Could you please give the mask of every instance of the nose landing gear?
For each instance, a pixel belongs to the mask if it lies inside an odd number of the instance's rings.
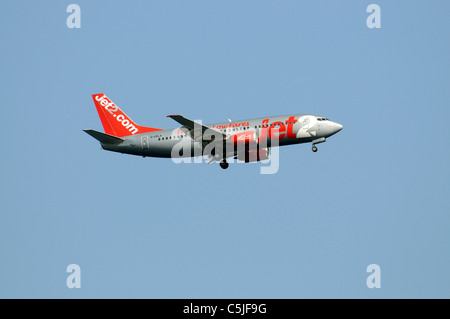
[[[312,150],[313,152],[317,152],[318,148],[317,150],[316,144],[322,143],[326,141],[326,138],[325,137],[321,137],[321,138],[316,139],[312,141]]]

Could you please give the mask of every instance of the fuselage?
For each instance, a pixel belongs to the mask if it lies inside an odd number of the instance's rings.
[[[312,115],[294,114],[295,115],[274,116],[236,121],[232,121],[217,123],[203,125],[211,129],[211,133],[218,132],[226,135],[231,141],[234,135],[241,136],[250,134],[254,134],[259,144],[269,147],[281,146],[304,143],[310,143],[314,144],[324,142],[326,138],[330,137],[338,132],[342,129],[342,125],[338,123],[321,116]],[[119,144],[101,144],[104,149],[117,152],[143,156],[169,158],[174,156],[174,149],[181,149],[185,150],[176,156],[184,157],[188,157],[205,155],[205,147],[201,140],[194,140],[181,126],[177,128],[137,134],[124,137],[124,142]],[[234,154],[227,154],[223,157],[231,156]]]

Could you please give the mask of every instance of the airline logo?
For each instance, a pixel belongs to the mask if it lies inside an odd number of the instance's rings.
[[[285,138],[292,139],[298,138],[294,132],[294,124],[298,122],[295,118],[295,116],[290,116],[286,122],[280,121],[276,121],[269,124],[270,119],[263,119],[261,127],[261,131],[258,144],[260,143],[268,138],[281,140]]]
[[[135,124],[104,94],[94,95],[95,102],[96,100],[99,106],[108,112],[111,115],[106,117],[113,117],[112,121],[116,120],[120,125],[133,135],[138,133],[139,131]],[[110,123],[114,128],[118,127],[114,123]]]

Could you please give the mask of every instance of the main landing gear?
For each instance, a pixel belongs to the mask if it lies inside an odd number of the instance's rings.
[[[317,152],[318,148],[314,145],[312,147],[312,151],[315,152]]]
[[[220,167],[223,169],[227,169],[229,167],[229,163],[224,159],[220,162]]]

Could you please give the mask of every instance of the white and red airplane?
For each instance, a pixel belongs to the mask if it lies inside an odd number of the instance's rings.
[[[103,126],[105,133],[89,129],[84,131],[99,141],[103,149],[111,151],[141,156],[171,158],[179,157],[208,156],[210,162],[217,161],[223,169],[228,168],[227,158],[232,158],[247,162],[255,162],[268,159],[271,147],[281,146],[304,143],[312,143],[313,152],[317,151],[316,144],[325,142],[327,138],[337,133],[344,127],[340,124],[332,121],[325,117],[313,115],[296,114],[281,116],[274,116],[236,121],[231,121],[205,125],[188,119],[180,115],[167,115],[183,126],[173,129],[161,129],[141,126],[132,121],[127,115],[104,94],[93,94],[92,96]]]

